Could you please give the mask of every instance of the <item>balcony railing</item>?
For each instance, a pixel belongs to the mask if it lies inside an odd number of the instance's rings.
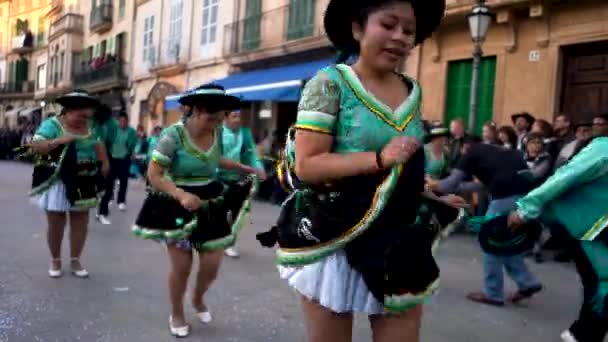
[[[73,80],[76,87],[87,87],[110,88],[121,85],[126,79],[123,69],[124,64],[120,61],[115,61],[111,62],[107,62],[100,66],[93,69],[87,64],[79,65],[75,67]]]
[[[307,38],[320,37],[324,36],[320,18],[316,14],[316,0],[304,0],[305,6],[299,5],[295,2],[283,7],[245,18],[225,26],[223,51],[225,55],[237,54],[276,47],[288,44],[293,41]]]
[[[67,13],[61,17],[51,24],[49,34],[49,40],[52,40],[56,38],[65,33],[70,33],[83,34],[83,16],[78,14],[72,13]]]
[[[89,27],[92,32],[97,33],[101,33],[109,30],[112,28],[113,18],[113,8],[112,4],[108,3],[102,3],[91,10]]]
[[[22,34],[13,38],[12,39],[11,47],[13,51],[13,52],[20,53],[24,53],[28,52],[32,50],[34,46],[34,37],[32,33],[27,33],[29,34]]]
[[[21,81],[23,82],[18,82],[0,83],[0,96],[5,95],[15,95],[30,96],[34,91],[34,81]]]
[[[161,43],[159,49],[151,48],[149,53],[153,56],[149,65],[150,71],[155,72],[161,76],[169,76],[177,74],[181,72],[185,69],[188,60],[186,52],[180,44],[180,38],[176,38],[174,39],[170,39]]]

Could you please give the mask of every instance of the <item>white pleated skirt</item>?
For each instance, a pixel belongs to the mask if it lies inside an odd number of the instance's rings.
[[[287,280],[290,286],[294,288],[298,293],[311,300],[336,313],[360,313],[370,315],[385,314],[384,306],[371,294],[361,274],[352,268],[348,262],[345,251],[342,250],[316,263],[300,267],[285,267],[279,266],[280,277]]]
[[[55,212],[82,211],[87,211],[88,208],[73,209],[66,195],[66,191],[64,183],[60,181],[56,181],[50,188],[41,194],[32,198],[33,203],[43,210],[48,211]]]

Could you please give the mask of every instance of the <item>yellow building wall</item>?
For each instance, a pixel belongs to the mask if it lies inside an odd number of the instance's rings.
[[[484,56],[497,56],[494,104],[494,120],[501,124],[509,124],[511,115],[516,112],[527,111],[538,117],[551,121],[559,109],[562,75],[561,58],[561,46],[595,41],[608,40],[608,3],[598,4],[569,6],[553,9],[540,18],[514,18],[514,25],[493,23],[483,47]],[[426,42],[420,48],[415,50],[406,63],[406,72],[419,79],[424,93],[422,110],[427,119],[442,120],[445,112],[447,72],[450,61],[472,58],[473,45],[464,19],[458,23],[442,27],[436,37]],[[540,52],[540,60],[530,61],[530,53],[535,51]]]

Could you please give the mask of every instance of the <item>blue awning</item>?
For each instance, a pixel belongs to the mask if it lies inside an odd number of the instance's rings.
[[[294,102],[298,101],[303,83],[313,77],[318,70],[333,63],[332,59],[316,61],[279,67],[258,70],[233,74],[225,78],[213,81],[225,87],[227,93],[240,97],[244,101],[264,101],[287,102]]]
[[[180,108],[180,104],[178,101],[181,95],[182,94],[177,94],[175,95],[167,96],[165,99],[164,105],[164,109],[165,111],[172,110],[177,110]]]

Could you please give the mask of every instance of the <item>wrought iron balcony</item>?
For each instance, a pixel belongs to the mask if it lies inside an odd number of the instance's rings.
[[[103,3],[91,9],[89,27],[91,32],[98,33],[102,33],[107,31],[111,29],[113,24],[113,7],[111,3]]]
[[[179,41],[181,39],[177,38],[178,39],[172,39],[162,42],[159,49],[153,48],[149,50],[152,55],[149,66],[150,71],[155,73],[159,76],[167,77],[176,75],[184,71],[188,61],[186,51],[182,47]]]
[[[15,53],[22,54],[27,53],[32,51],[34,47],[34,37],[32,33],[28,31],[28,33],[17,36],[12,39],[11,49]]]
[[[78,88],[84,88],[95,91],[126,87],[127,81],[124,71],[124,64],[120,61],[113,61],[94,68],[90,67],[89,64],[76,65],[73,72],[73,78],[74,86]]]
[[[73,13],[67,13],[55,21],[50,25],[49,37],[49,41],[54,39],[64,34],[76,34],[83,35],[83,24],[84,20],[82,15],[77,14]]]
[[[224,33],[223,52],[225,56],[234,59],[246,54],[258,54],[263,51],[273,54],[284,54],[328,45],[322,25],[322,18],[318,10],[317,1],[311,0],[306,0],[299,2],[295,1],[286,6],[245,18],[225,26]]]
[[[16,82],[0,83],[0,98],[29,98],[33,96],[34,90],[34,81],[22,81],[20,82]]]

